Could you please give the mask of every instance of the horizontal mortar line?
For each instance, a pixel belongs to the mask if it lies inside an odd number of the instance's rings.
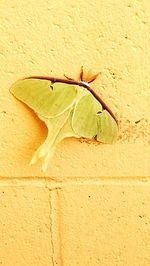
[[[54,182],[63,182],[69,180],[69,181],[72,180],[78,181],[79,180],[88,180],[90,179],[95,181],[106,180],[141,180],[150,180],[150,175],[146,175],[140,176],[137,175],[133,176],[103,176],[97,177],[89,176],[83,177],[85,176],[73,176],[75,177],[69,176],[64,176],[66,177],[59,176],[55,177],[57,176],[48,177],[50,176],[16,176],[12,177],[6,176],[0,176],[0,181],[3,180],[19,180],[17,181],[24,180],[40,181],[44,182],[46,180]]]
[[[136,177],[108,178],[110,177],[104,178],[90,178],[90,180],[86,178],[70,178],[62,180],[56,180],[49,178],[42,178],[38,177],[32,178],[34,177],[15,178],[11,178],[7,177],[1,178],[0,176],[0,187],[34,187],[43,188],[51,190],[60,189],[64,187],[71,186],[76,186],[81,185],[79,186],[90,185],[110,185],[108,186],[115,185],[119,185],[117,186],[124,185],[130,186],[134,185],[139,186],[150,185],[150,177]]]

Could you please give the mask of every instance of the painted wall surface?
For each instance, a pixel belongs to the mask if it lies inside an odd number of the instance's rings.
[[[57,265],[72,266],[77,265],[128,266],[150,266],[150,261],[150,144],[150,22],[150,2],[146,0],[97,0],[91,1],[75,0],[47,0],[43,1],[39,0],[0,0],[0,265],[7,266],[22,266],[29,265],[44,266]],[[51,75],[61,77],[65,74],[71,77],[77,78],[82,64],[88,69],[92,68],[94,72],[100,71],[102,75],[92,84],[93,88],[107,103],[117,116],[120,126],[120,132],[117,142],[113,145],[103,145],[91,141],[71,139],[63,141],[59,146],[45,173],[41,172],[41,162],[33,166],[28,165],[33,153],[46,137],[47,131],[42,122],[24,105],[13,98],[9,91],[11,84],[20,78],[33,75]]]

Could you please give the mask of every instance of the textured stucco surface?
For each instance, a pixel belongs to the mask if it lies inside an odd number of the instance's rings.
[[[19,187],[19,189],[11,184],[6,187],[3,182],[0,187],[0,214],[1,212],[0,221],[0,251],[0,265],[14,266],[30,265],[37,266],[46,265],[51,265],[52,260],[51,257],[52,252],[51,233],[51,226],[49,217],[51,212],[49,201],[49,193],[44,188],[30,187]]]
[[[0,112],[1,130],[0,134],[1,146],[0,175],[11,176],[41,175],[40,166],[28,167],[28,163],[34,151],[43,140],[46,134],[46,129],[26,107],[13,99],[8,90],[13,82],[22,77],[32,75],[49,75],[62,76],[66,74],[72,77],[78,77],[80,66],[83,65],[96,71],[101,71],[101,75],[93,85],[94,89],[102,96],[116,114],[120,123],[120,134],[117,144],[113,146],[107,146],[101,145],[97,147],[93,144],[82,144],[78,141],[72,140],[63,143],[45,175],[57,177],[59,172],[66,176],[70,175],[67,165],[73,165],[72,175],[79,175],[78,168],[82,177],[84,171],[83,166],[79,167],[82,153],[86,154],[87,162],[91,161],[91,152],[95,163],[100,165],[102,175],[107,175],[107,169],[111,168],[111,175],[120,175],[125,158],[131,158],[132,164],[136,164],[135,170],[131,171],[129,166],[127,175],[138,175],[140,165],[133,159],[137,155],[143,166],[149,161],[150,128],[149,124],[150,110],[149,106],[150,98],[149,64],[150,58],[149,44],[150,38],[149,24],[150,18],[148,10],[150,6],[149,1],[100,1],[85,1],[47,1],[9,1],[0,1],[0,30],[1,40],[0,44],[1,98]],[[108,154],[113,154],[114,160],[121,152],[120,162],[116,161],[116,169],[113,173]],[[137,153],[137,149],[142,152],[142,157]],[[150,169],[144,169],[147,174]],[[135,122],[141,120],[136,124]],[[65,158],[65,165],[63,159]]]
[[[123,183],[125,185],[114,183],[110,181],[102,184],[95,184],[89,183],[76,186],[71,184],[59,191],[59,198],[61,202],[61,207],[63,214],[62,218],[61,237],[62,242],[61,243],[64,261],[64,265],[70,266],[81,265],[112,265],[125,266],[129,265],[148,266],[150,263],[150,248],[149,241],[150,237],[149,226],[149,213],[150,189],[149,185],[144,186],[140,183],[134,184]]]
[[[108,0],[80,1],[66,0],[62,1],[20,0],[0,0],[0,144],[0,239],[0,265],[37,265],[41,266],[58,265],[97,265],[112,266],[121,265],[146,266],[150,264],[149,246],[150,242],[150,210],[149,206],[150,148],[150,51],[149,47],[150,39],[150,2],[146,0]],[[96,72],[100,71],[101,75],[92,85],[94,90],[101,96],[114,112],[118,119],[120,127],[120,134],[115,145],[103,145],[90,141],[70,139],[60,144],[46,172],[42,174],[40,162],[32,167],[28,165],[33,153],[42,142],[47,134],[46,128],[27,107],[15,100],[9,92],[10,85],[20,78],[32,75],[52,75],[61,77],[65,74],[77,79],[81,65]]]

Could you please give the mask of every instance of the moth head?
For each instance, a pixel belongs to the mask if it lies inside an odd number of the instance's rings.
[[[84,70],[83,66],[81,66],[81,69],[79,74],[78,81],[84,84],[85,84],[85,85],[90,87],[89,84],[93,82],[101,73],[102,72],[99,72],[95,74],[92,73],[92,69],[90,69],[87,71]],[[64,74],[65,78],[67,78],[69,80],[75,81],[75,79],[69,77],[65,75]]]
[[[81,68],[79,78],[80,81],[88,83],[88,84],[93,82],[101,73],[102,72],[99,72],[95,74],[92,73],[92,69],[87,70],[89,71],[84,71],[84,69],[82,65]]]

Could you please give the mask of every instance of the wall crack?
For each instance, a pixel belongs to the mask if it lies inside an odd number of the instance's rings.
[[[54,241],[53,228],[53,216],[52,218],[53,214],[53,209],[52,202],[51,191],[49,194],[49,206],[50,210],[49,214],[50,226],[50,239],[52,251],[51,259],[52,261],[52,266],[55,266],[55,259],[54,261],[55,255]]]

